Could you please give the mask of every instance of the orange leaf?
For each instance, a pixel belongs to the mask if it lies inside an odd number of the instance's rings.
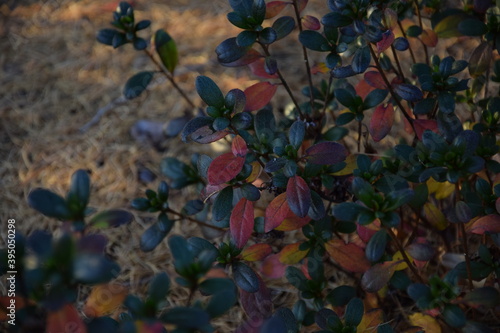
[[[361,322],[357,327],[357,332],[361,333],[366,332],[375,332],[377,328],[383,321],[383,311],[380,309],[372,309],[364,314]]]
[[[262,260],[270,254],[272,253],[272,249],[270,245],[268,244],[262,243],[258,243],[244,249],[241,254],[242,259],[248,261],[258,261]]]
[[[289,3],[284,1],[272,1],[266,4],[266,11],[265,18],[267,19],[272,18],[278,15]]]
[[[279,254],[274,254],[266,257],[263,262],[261,268],[261,272],[268,277],[276,279],[284,276],[286,268],[286,265],[280,262],[278,255]]]
[[[259,110],[266,106],[272,98],[276,92],[278,86],[268,82],[260,82],[249,87],[244,91],[246,98],[246,102],[245,111],[252,111]]]
[[[390,131],[392,127],[394,120],[394,110],[392,104],[389,103],[385,106],[382,104],[377,107],[373,113],[369,126],[369,131],[374,141],[378,142],[384,138]]]
[[[343,240],[338,239],[334,239],[329,241],[325,244],[325,248],[328,253],[341,267],[351,272],[358,273],[362,273],[370,268],[370,263],[366,257],[364,252],[362,248],[352,243],[345,244]]]
[[[436,320],[436,319],[429,315],[420,313],[415,313],[409,316],[409,320],[412,325],[417,326],[424,330],[426,332],[441,333],[441,328],[439,324]]]
[[[91,292],[86,301],[83,311],[86,316],[92,318],[107,315],[111,313],[121,305],[128,293],[125,287],[117,283],[109,283],[96,286],[97,287],[92,288]]]
[[[233,179],[242,169],[245,162],[245,158],[239,156],[235,156],[231,153],[226,153],[215,158],[211,163],[209,167],[207,172],[207,176],[209,184],[214,185],[218,185],[229,181]]]
[[[298,263],[301,260],[306,256],[309,251],[310,250],[300,250],[299,248],[302,243],[298,242],[298,243],[289,244],[284,247],[278,254],[279,258],[279,261],[284,264],[291,265]]]
[[[395,271],[398,265],[402,261],[386,261],[388,262],[378,263],[368,269],[363,275],[361,281],[361,285],[363,289],[367,292],[372,293],[376,292],[385,287],[391,278]]]
[[[250,174],[245,180],[247,183],[251,183],[255,182],[260,175],[262,171],[262,168],[260,164],[256,161],[255,161],[251,163],[252,169],[251,173]]]
[[[420,141],[421,139],[422,141],[422,136],[424,131],[426,130],[430,130],[437,133],[438,132],[438,128],[437,121],[433,120],[423,119],[416,119],[412,121],[415,128],[416,134]]]
[[[279,226],[288,215],[290,211],[290,209],[288,205],[287,200],[286,191],[273,199],[266,209],[265,214],[265,232],[268,232]]]
[[[54,311],[48,311],[46,326],[46,332],[67,332],[69,331],[77,333],[86,333],[87,331],[86,326],[75,308],[72,304],[66,304],[58,310]]]
[[[422,32],[422,34],[420,36],[421,41],[427,46],[431,47],[435,47],[437,45],[438,41],[438,37],[434,31],[430,29],[424,29]]]
[[[500,215],[495,214],[492,214],[481,217],[474,222],[468,231],[472,233],[481,235],[487,232],[492,233],[500,233]]]
[[[311,221],[311,218],[307,216],[302,218],[297,216],[292,212],[290,211],[283,221],[279,226],[275,228],[275,230],[284,231],[290,231],[299,229]]]
[[[151,322],[137,321],[136,320],[135,325],[136,332],[145,333],[161,333],[165,331],[165,329],[162,324],[163,323],[157,322]]]
[[[230,231],[232,239],[237,247],[241,249],[246,244],[252,233],[254,225],[254,211],[253,202],[246,199],[247,198],[242,198],[234,207],[230,217]]]
[[[308,0],[297,0],[298,7],[298,11],[301,12],[305,8],[308,3]]]

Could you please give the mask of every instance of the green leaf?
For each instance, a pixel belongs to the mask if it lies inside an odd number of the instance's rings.
[[[363,105],[364,109],[368,109],[376,106],[382,102],[387,96],[388,95],[388,91],[384,89],[376,89],[372,91],[366,96],[366,97],[363,103]]]
[[[369,240],[365,250],[365,254],[367,259],[372,262],[376,262],[380,260],[384,254],[387,243],[388,238],[385,229],[381,229],[375,233]]]
[[[289,283],[301,291],[305,291],[307,288],[307,280],[305,276],[300,269],[297,268],[292,266],[288,266],[285,271],[285,275]]]
[[[133,215],[126,211],[117,209],[111,210],[103,211],[97,214],[89,221],[89,225],[91,225],[97,228],[101,228],[116,227],[126,224],[130,223],[133,219]]]
[[[292,17],[288,16],[284,16],[279,18],[272,24],[272,28],[276,31],[277,35],[276,40],[279,40],[285,37],[291,33],[295,27],[295,21]]]
[[[148,290],[148,298],[154,302],[157,303],[161,301],[165,298],[169,291],[170,287],[170,279],[166,272],[161,272],[156,274],[153,279],[149,285]]]
[[[272,28],[270,27],[266,27],[268,28],[264,28],[259,34],[259,41],[264,44],[270,44],[276,41],[278,36],[276,31]]]
[[[144,71],[139,73],[138,73],[133,76],[129,78],[125,85],[123,93],[127,99],[133,99],[139,96],[147,87],[150,83],[155,73],[151,71]]]
[[[322,24],[329,27],[341,27],[346,26],[352,23],[352,21],[351,17],[344,15],[341,14],[337,12],[333,12],[326,14],[321,20]]]
[[[165,215],[162,219],[152,225],[142,234],[140,242],[140,246],[141,250],[145,252],[149,252],[155,249],[161,242],[169,232],[174,225],[174,221],[170,220]]]
[[[371,57],[369,49],[367,46],[360,48],[356,51],[352,60],[352,68],[355,73],[361,73],[365,72],[369,65],[370,65]]]
[[[73,276],[76,281],[85,284],[94,284],[105,283],[118,276],[120,272],[120,269],[119,265],[103,256],[94,254],[81,254],[76,256],[73,262]]]
[[[245,264],[241,262],[234,263],[232,266],[234,278],[236,285],[245,291],[251,293],[256,293],[259,289],[259,280],[256,274],[250,267]]]
[[[442,313],[444,319],[451,327],[458,328],[465,326],[466,322],[466,318],[465,315],[459,306],[454,304],[447,304],[444,309]]]
[[[364,309],[363,302],[361,299],[357,298],[353,298],[347,305],[345,310],[344,321],[347,326],[356,327],[358,326],[362,319],[364,313]]]
[[[299,40],[303,46],[311,50],[323,52],[330,51],[331,47],[329,43],[326,38],[317,31],[309,30],[305,30],[299,33]]]
[[[236,38],[236,42],[238,46],[243,47],[248,47],[255,43],[258,37],[258,33],[254,31],[247,30],[243,30],[245,31],[240,32]]]
[[[184,237],[178,236],[171,236],[168,242],[169,246],[174,259],[174,265],[177,272],[182,275],[181,272],[192,264],[194,260],[194,256],[189,247],[188,243]]]
[[[213,106],[219,109],[224,107],[225,101],[223,94],[219,88],[213,80],[205,76],[198,76],[196,79],[196,89],[199,95],[206,104],[210,106]]]
[[[323,134],[323,138],[328,141],[339,141],[348,134],[349,130],[345,127],[335,126],[336,127],[332,127]]]
[[[422,29],[421,27],[416,25],[411,25],[406,31],[406,35],[410,37],[417,37],[421,35],[422,33]]]
[[[119,33],[117,30],[113,29],[101,29],[98,33],[96,38],[97,40],[98,41],[103,44],[112,46],[113,44],[113,40],[115,37],[115,35]]]
[[[461,21],[458,25],[458,30],[462,35],[469,36],[481,36],[487,32],[488,30],[486,24],[475,18],[471,18]]]
[[[487,286],[483,287],[477,288],[469,292],[464,296],[463,301],[469,305],[474,306],[483,306],[487,308],[494,308],[500,304],[500,292],[496,288]]]
[[[343,105],[346,107],[354,107],[355,103],[355,99],[353,94],[348,90],[346,89],[340,88],[335,90],[335,96],[338,101]]]
[[[154,43],[156,51],[166,69],[171,73],[173,73],[178,63],[178,53],[175,41],[171,37],[165,30],[160,29],[155,32],[154,38]]]
[[[228,311],[232,307],[236,304],[237,300],[236,292],[233,290],[226,290],[221,292],[220,292],[213,295],[206,306],[206,310],[209,314],[211,318],[214,318],[222,315]]]
[[[159,317],[164,323],[175,325],[179,328],[190,329],[202,330],[204,331],[210,323],[210,318],[209,314],[205,311],[201,309],[197,308],[180,307],[176,307],[168,310]]]
[[[354,287],[345,285],[341,285],[341,286],[334,288],[331,292],[330,291],[326,297],[327,301],[333,306],[345,306],[349,301],[355,297],[356,297],[356,290]]]
[[[204,206],[204,205],[203,201],[202,201],[198,199],[194,200],[191,200],[187,202],[184,206],[181,211],[184,215],[191,216],[197,214],[203,210]]]
[[[292,144],[293,145],[295,149],[299,149],[302,144],[306,131],[306,127],[304,122],[300,120],[296,120],[291,126],[289,132],[289,138],[290,144]]]
[[[63,220],[71,218],[71,213],[64,198],[46,189],[39,188],[31,191],[28,197],[28,202],[29,206],[46,216],[56,218]]]

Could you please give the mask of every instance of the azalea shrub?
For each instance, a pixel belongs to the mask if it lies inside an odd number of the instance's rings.
[[[227,19],[242,32],[221,42],[214,51],[221,66],[244,67],[261,81],[243,89],[221,90],[214,79],[199,75],[193,85],[203,104],[199,108],[176,83],[175,69],[181,59],[174,38],[161,28],[152,34],[150,43],[144,37],[152,22],[145,20],[136,22],[132,6],[122,1],[113,15],[113,27],[99,31],[97,41],[115,47],[130,47],[150,57],[154,69],[135,73],[124,85],[123,95],[130,100],[141,96],[156,75],[163,75],[193,110],[191,118],[173,119],[168,127],[190,146],[220,141],[228,142],[226,153],[194,154],[189,162],[166,156],[159,167],[166,178],[130,204],[139,214],[155,214],[155,220],[142,235],[140,246],[143,252],[158,251],[157,245],[167,242],[173,259],[172,270],[152,276],[146,296],[137,297],[113,279],[119,275],[119,267],[105,253],[106,237],[87,231],[132,222],[130,213],[116,209],[93,215],[87,224],[89,179],[85,172],[77,171],[66,199],[45,189],[36,189],[29,195],[30,206],[45,215],[63,221],[61,237],[42,231],[18,240],[20,255],[37,260],[25,260],[17,279],[24,304],[18,316],[47,327],[48,332],[59,332],[67,321],[88,332],[219,332],[215,319],[238,306],[245,315],[235,332],[496,332],[500,327],[497,319],[500,314],[500,172],[498,136],[500,132],[500,10],[497,2],[485,0],[465,1],[460,8],[451,8],[439,1],[410,1],[328,0],[326,12],[317,17],[307,13],[312,1],[229,0]],[[300,91],[294,91],[288,82],[279,56],[274,55],[275,46],[285,39],[304,60],[293,65],[303,69],[308,81]],[[216,240],[170,234],[175,223],[194,223],[220,233]],[[456,58],[440,45],[453,37],[472,48],[466,59]],[[175,288],[187,288],[189,296],[183,304],[173,305],[166,300],[171,287],[170,276],[175,276]],[[273,111],[273,98],[279,90],[289,97],[286,113]],[[181,204],[170,196],[187,187],[201,194]],[[278,288],[294,294],[293,303],[277,305],[273,296]],[[81,313],[75,304],[81,284],[91,288]],[[104,293],[112,295],[104,306],[98,297]],[[322,61],[311,62],[312,53]]]

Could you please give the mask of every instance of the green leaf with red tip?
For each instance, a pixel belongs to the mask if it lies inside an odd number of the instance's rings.
[[[229,181],[236,177],[242,169],[245,162],[245,158],[238,156],[236,156],[231,153],[226,153],[215,158],[211,163],[208,169],[207,176],[209,184],[216,185],[224,183]]]
[[[268,104],[276,92],[278,86],[268,82],[260,82],[249,87],[244,91],[246,98],[246,102],[245,111],[255,111],[261,109]]]
[[[238,248],[242,248],[247,242],[251,235],[253,231],[254,225],[254,211],[253,202],[246,199],[247,198],[242,198],[234,207],[230,217],[230,231],[232,239]]]
[[[311,203],[311,195],[310,188],[302,177],[296,175],[288,179],[287,190],[287,201],[289,206],[293,213],[300,217],[305,217],[309,210]]]
[[[266,209],[265,214],[265,232],[268,232],[279,226],[287,216],[291,210],[287,202],[287,195],[285,191],[273,199]]]

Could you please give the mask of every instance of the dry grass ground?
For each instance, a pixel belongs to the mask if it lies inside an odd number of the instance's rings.
[[[45,187],[62,194],[67,190],[71,174],[78,169],[90,170],[93,187],[90,205],[100,210],[110,208],[127,208],[134,197],[141,196],[147,188],[155,188],[162,177],[159,171],[160,161],[165,155],[187,160],[195,149],[209,153],[218,146],[185,145],[177,139],[168,139],[163,152],[158,152],[150,146],[136,142],[129,132],[134,123],[140,119],[164,122],[183,113],[189,107],[166,81],[137,99],[117,107],[105,114],[99,123],[83,133],[79,129],[93,117],[97,110],[119,97],[124,83],[135,72],[155,68],[143,53],[133,51],[130,45],[114,50],[97,42],[95,38],[97,30],[108,27],[117,2],[90,0],[73,1],[69,0],[23,1],[8,0],[0,3],[0,232],[4,239],[6,220],[16,218],[18,231],[25,233],[38,229],[56,230],[60,223],[40,215],[27,206],[26,200],[30,190],[36,187]],[[200,100],[192,86],[197,75],[206,75],[214,78],[224,92],[234,88],[243,89],[256,82],[245,69],[223,68],[217,64],[214,49],[225,38],[235,36],[238,31],[227,22],[225,16],[229,9],[226,1],[177,0],[159,1],[136,0],[136,19],[152,19],[153,25],[144,35],[163,27],[176,40],[181,58],[178,70],[180,86],[199,104]],[[131,225],[106,232],[111,244],[109,250],[122,266],[121,280],[130,282],[133,293],[141,290],[139,282],[162,270],[172,271],[166,246],[162,244],[153,252],[145,254],[139,250],[139,237],[151,221],[148,215],[134,213],[136,219]],[[299,75],[292,54],[301,54],[285,45],[276,51],[286,58],[285,72],[291,80],[291,86],[297,90],[307,81],[302,70]],[[229,332],[242,318],[241,312],[234,310],[220,322],[219,332]],[[187,235],[199,235],[199,228],[195,225],[179,222],[171,233]],[[158,176],[152,183],[146,184],[139,179],[138,174],[143,167],[150,170]],[[169,296],[172,303],[181,303],[187,296],[187,291],[177,290]],[[197,194],[184,191],[175,194],[177,199],[195,198]],[[281,289],[286,298],[280,301],[285,303],[295,291]],[[324,6],[324,1],[310,1],[313,6]],[[278,95],[278,103],[283,97]]]

